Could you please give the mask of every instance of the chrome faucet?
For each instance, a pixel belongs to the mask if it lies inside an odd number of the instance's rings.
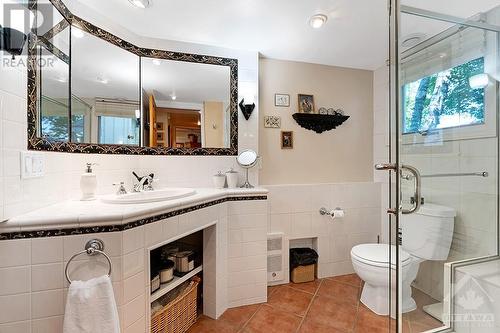
[[[152,186],[154,179],[154,175],[153,173],[149,175],[141,177],[139,177],[134,171],[133,174],[137,179],[140,183],[135,184],[133,188],[133,192],[152,191],[154,190],[153,185]]]

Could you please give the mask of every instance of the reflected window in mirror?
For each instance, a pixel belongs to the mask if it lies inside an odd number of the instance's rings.
[[[142,112],[144,119],[143,141],[145,146],[154,147],[193,148],[230,148],[231,117],[230,106],[230,67],[226,66],[160,59],[143,57],[141,61],[142,93],[143,99]]]
[[[139,57],[136,55],[82,30],[76,26],[72,26],[71,39],[72,60],[71,67],[72,115],[77,117],[76,122],[72,127],[72,142],[86,143],[109,144],[140,145],[140,115],[136,110],[140,110],[139,85]]]

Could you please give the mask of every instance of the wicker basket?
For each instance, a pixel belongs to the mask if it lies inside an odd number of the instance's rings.
[[[167,304],[164,308],[153,315],[151,319],[151,333],[184,333],[197,321],[197,290],[201,278],[195,277],[191,280],[195,282],[173,301]]]
[[[291,270],[291,279],[293,283],[299,283],[310,282],[315,280],[316,272],[316,264],[310,264],[312,265],[300,266],[297,267]]]

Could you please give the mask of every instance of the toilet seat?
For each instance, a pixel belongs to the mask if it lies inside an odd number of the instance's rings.
[[[362,263],[372,266],[384,268],[391,266],[391,269],[395,269],[396,247],[393,245],[390,246],[386,244],[362,244],[353,247],[351,251],[351,256],[356,260]],[[406,252],[400,249],[400,259],[402,266],[408,266],[411,262],[411,256]],[[389,247],[391,251],[391,263],[389,263]]]

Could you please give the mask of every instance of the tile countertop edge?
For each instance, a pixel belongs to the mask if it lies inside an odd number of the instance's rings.
[[[143,204],[106,204],[99,201],[88,202],[73,200],[59,203],[21,215],[12,218],[0,224],[0,234],[45,230],[80,228],[86,228],[124,225],[137,221],[154,217],[171,212],[196,206],[210,203],[217,200],[244,197],[267,196],[268,190],[263,188],[243,189],[197,189],[197,194],[189,197],[167,201]],[[68,212],[63,209],[75,211],[77,213]],[[81,212],[88,207],[89,212]],[[108,212],[99,210],[109,208]]]

